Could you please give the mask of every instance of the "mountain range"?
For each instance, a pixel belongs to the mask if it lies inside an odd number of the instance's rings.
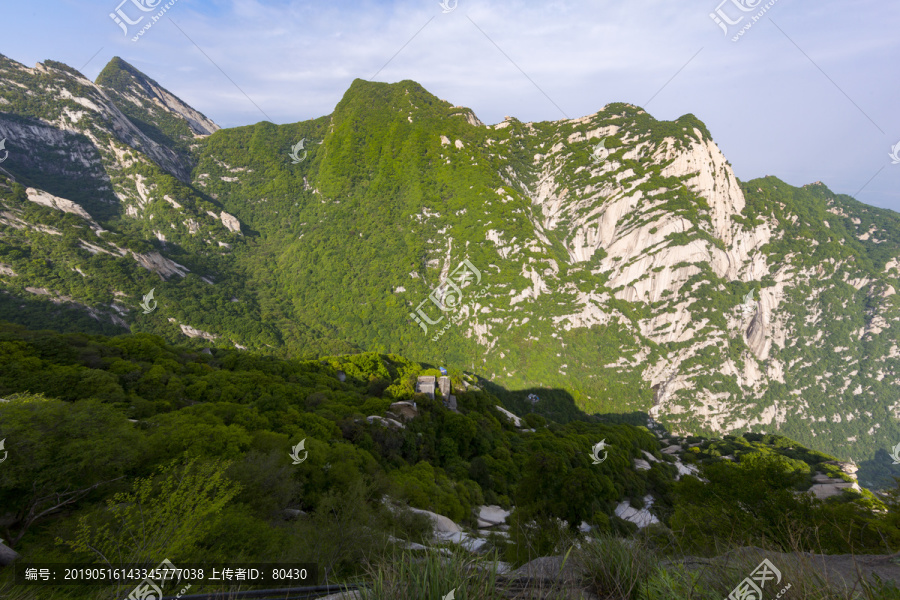
[[[507,406],[524,413],[559,414],[561,397],[585,412],[629,416],[641,413],[682,435],[755,431],[776,432],[858,465],[861,485],[885,486],[896,471],[889,452],[900,439],[900,329],[900,215],[833,193],[821,181],[797,188],[771,176],[740,182],[704,124],[692,114],[661,122],[637,106],[617,102],[581,118],[527,124],[511,117],[487,126],[470,109],[439,99],[411,80],[391,84],[354,80],[331,115],[292,124],[259,123],[225,130],[122,59],[114,58],[93,82],[64,64],[49,60],[30,68],[0,55],[0,159],[0,319],[38,328],[99,333],[150,332],[172,341],[241,349],[286,358],[375,351],[474,373],[486,383],[513,390]]]

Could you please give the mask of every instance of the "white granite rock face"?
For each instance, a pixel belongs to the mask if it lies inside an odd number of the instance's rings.
[[[162,256],[160,253],[155,251],[144,254],[140,254],[132,251],[133,258],[143,267],[164,277],[168,277],[174,275],[184,277],[190,269]]]
[[[447,517],[430,511],[410,507],[409,510],[418,514],[423,514],[429,517],[432,521],[434,525],[434,531],[437,533],[461,533],[461,528],[453,521]]]
[[[514,414],[509,411],[498,405],[496,407],[507,419],[510,422],[516,427],[520,428],[524,426],[524,421],[520,418]]]
[[[241,233],[241,225],[238,219],[232,215],[223,211],[220,215],[221,221],[224,226],[232,232]]]
[[[99,228],[89,213],[81,206],[70,200],[58,197],[42,190],[38,190],[34,188],[27,188],[26,193],[28,200],[54,209],[69,213],[75,214],[92,223],[94,227]]]
[[[209,340],[209,341],[213,341],[220,336],[203,331],[197,329],[188,325],[180,324],[180,328],[183,334],[189,337],[194,338],[198,337]]]
[[[630,506],[628,501],[620,502],[615,511],[616,516],[636,524],[639,528],[643,528],[655,523],[659,522],[658,518],[648,510],[653,505],[653,500],[652,496],[648,495],[644,497],[644,507],[640,509],[636,509]]]
[[[478,514],[479,521],[486,523],[485,527],[491,527],[504,524],[511,513],[511,512],[496,505],[484,505],[479,507]]]

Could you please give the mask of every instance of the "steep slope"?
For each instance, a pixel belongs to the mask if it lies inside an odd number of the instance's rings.
[[[190,160],[190,151],[195,148],[194,139],[209,135],[218,130],[219,126],[172,94],[157,83],[118,57],[114,57],[99,74],[95,82],[118,108],[148,137],[162,145],[179,151],[183,160]]]
[[[850,203],[817,184],[798,190],[772,177],[741,184],[701,123],[690,114],[672,123],[658,122],[637,107],[616,104],[583,119],[535,124],[508,119],[493,127],[483,126],[470,112],[434,98],[412,81],[389,85],[355,81],[303,163],[290,165],[287,140],[276,140],[283,166],[304,182],[302,190],[255,189],[248,180],[226,181],[212,163],[229,147],[245,147],[249,132],[208,145],[197,172],[240,218],[251,218],[236,204],[248,195],[262,196],[283,227],[270,266],[294,302],[293,314],[307,321],[322,320],[339,335],[364,348],[403,349],[414,357],[477,368],[505,385],[559,387],[573,391],[583,409],[613,412],[643,409],[685,432],[778,429],[851,459],[886,458],[887,441],[895,437],[898,383],[891,364],[897,343],[896,272],[883,270],[896,255],[896,216],[867,206],[869,221],[885,247],[850,234]],[[449,316],[427,298],[465,258],[480,272],[460,287],[463,300],[445,334],[446,319],[424,332],[419,321]],[[252,153],[228,163],[232,170],[257,167]],[[856,326],[836,326],[835,314]],[[258,221],[270,221],[273,213],[259,212]]]
[[[11,316],[22,323],[39,324],[43,310],[47,326],[60,323],[63,307],[82,307],[101,332],[113,327],[143,326],[170,337],[202,337],[278,345],[275,331],[262,324],[255,295],[244,287],[230,253],[244,241],[239,220],[222,210],[222,206],[186,183],[192,158],[150,138],[111,101],[106,91],[69,67],[49,61],[30,69],[0,56],[0,139],[6,139],[7,156],[0,168],[0,231],[4,268],[0,275],[8,295],[3,298]],[[160,320],[145,320],[138,308],[142,297],[153,289],[168,313]],[[157,123],[171,125],[185,119],[174,112]],[[154,87],[163,98],[175,97]],[[132,97],[140,97],[140,89],[132,89]],[[136,78],[134,69],[120,65]],[[116,70],[109,68],[106,79]],[[52,301],[34,302],[42,297]]]

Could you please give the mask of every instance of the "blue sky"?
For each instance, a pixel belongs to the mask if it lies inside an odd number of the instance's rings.
[[[528,122],[590,115],[612,101],[640,105],[658,119],[672,119],[689,112],[702,119],[742,180],[773,174],[796,186],[820,180],[836,192],[851,194],[863,202],[900,211],[900,164],[892,164],[891,150],[900,140],[900,3],[868,0],[801,2],[785,0],[692,0],[689,6],[668,0],[614,0],[542,1],[444,0],[450,12],[443,12],[438,0],[335,2],[303,0],[179,0],[135,43],[130,38],[150,17],[124,34],[109,16],[123,0],[57,0],[27,3],[0,0],[4,29],[0,53],[29,66],[46,59],[62,61],[93,79],[113,55],[122,57],[225,128],[267,120],[286,124],[329,114],[354,78],[391,82],[412,78],[440,98],[472,108],[482,121],[496,124],[507,114]],[[160,0],[126,0],[120,10],[133,21],[143,14],[131,1],[155,4]],[[762,10],[764,14],[734,43],[732,36]],[[724,21],[741,21],[723,31],[710,16],[714,12]]]

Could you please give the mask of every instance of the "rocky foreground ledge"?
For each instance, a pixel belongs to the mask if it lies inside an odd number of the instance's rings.
[[[807,553],[783,553],[768,551],[755,547],[742,547],[715,558],[688,557],[681,560],[664,562],[663,566],[682,566],[700,575],[731,570],[743,572],[748,564],[756,565],[766,559],[779,567],[783,586],[790,583],[795,587],[814,583],[817,576],[820,581],[836,588],[861,590],[863,579],[873,583],[876,577],[885,583],[892,582],[900,588],[900,553],[889,555],[822,555]],[[563,556],[539,557],[511,572],[503,573],[503,563],[497,563],[497,588],[510,599],[528,598],[534,600],[542,598],[557,600],[601,600],[585,582],[586,570],[573,559],[565,560]],[[361,600],[362,595],[357,591],[328,595],[318,600]]]

